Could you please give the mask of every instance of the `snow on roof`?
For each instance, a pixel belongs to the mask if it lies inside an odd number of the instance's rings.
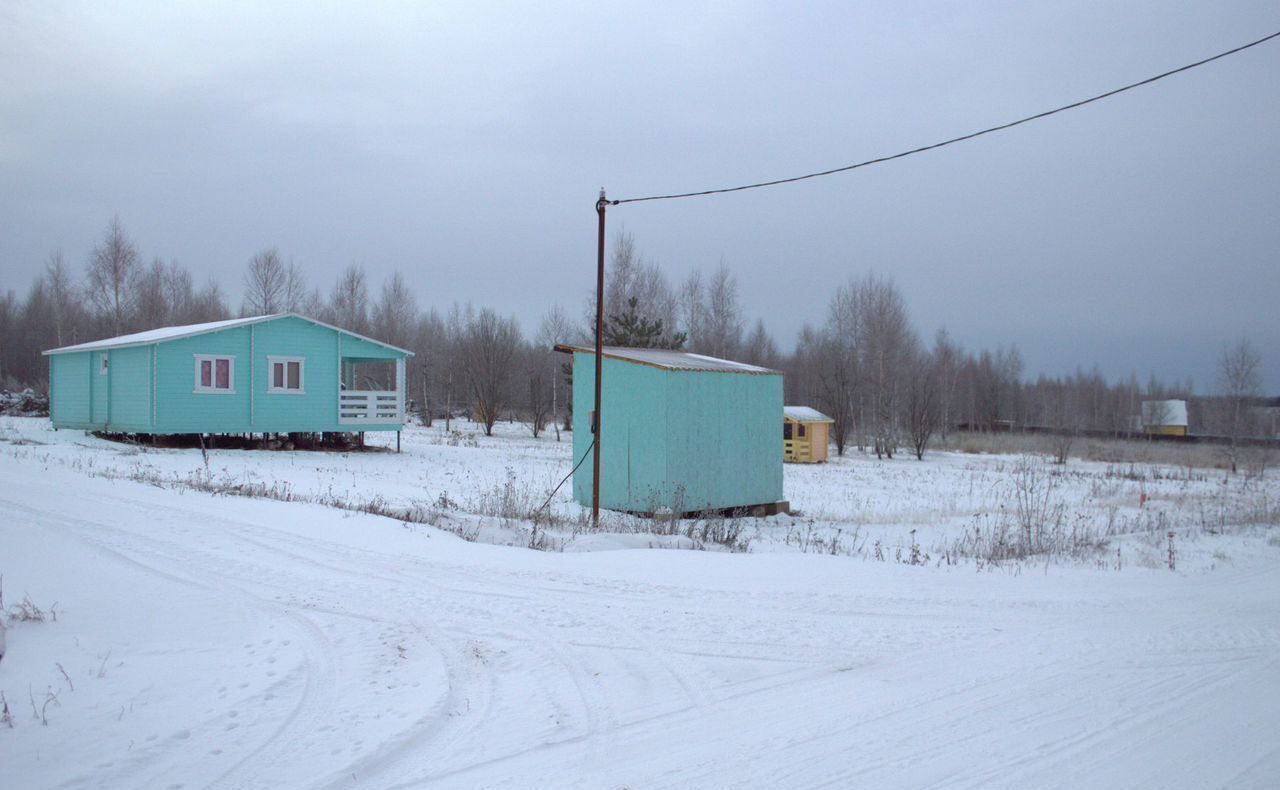
[[[263,316],[248,317],[196,324],[160,328],[43,351],[43,355],[101,350],[154,344],[287,317],[294,317],[317,325],[326,327],[375,344],[411,355],[410,351],[294,313],[280,313]]]
[[[784,406],[784,417],[798,422],[815,423],[834,423],[833,419],[810,407],[802,406]]]
[[[651,348],[637,348],[606,346],[602,349],[605,357],[648,365],[668,370],[679,370],[739,373],[761,375],[779,374],[775,370],[733,361],[688,352]],[[594,348],[590,347],[563,344],[555,346],[556,351],[594,354]]]
[[[1149,426],[1163,426],[1184,427],[1188,426],[1188,416],[1186,400],[1152,400],[1142,402],[1142,424]]]

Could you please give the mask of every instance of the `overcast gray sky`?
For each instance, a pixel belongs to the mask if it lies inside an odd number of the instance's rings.
[[[423,306],[470,301],[515,313],[527,330],[556,301],[578,316],[594,277],[595,195],[602,185],[616,198],[725,186],[824,169],[933,142],[1101,92],[1280,30],[1276,2],[1106,2],[565,3],[248,4],[10,3],[0,4],[0,286],[24,294],[48,254],[59,247],[78,269],[114,213],[143,251],[217,277],[238,306],[243,266],[254,253],[272,244],[301,264],[324,293],[348,263],[364,263],[375,287],[395,268],[405,272]],[[674,281],[724,260],[737,274],[745,313],[761,317],[786,349],[804,321],[821,322],[830,286],[872,270],[898,282],[922,336],[944,326],[969,350],[1017,342],[1031,376],[1099,364],[1109,377],[1157,375],[1211,390],[1222,344],[1248,334],[1263,357],[1267,390],[1280,394],[1280,40],[1121,96],[1003,133],[852,173],[749,193],[618,207],[609,212],[611,229],[625,228]]]

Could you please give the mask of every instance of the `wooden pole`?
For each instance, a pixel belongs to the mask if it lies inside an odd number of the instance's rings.
[[[601,473],[602,391],[604,291],[604,261],[606,214],[607,199],[602,187],[596,206],[598,218],[596,330],[595,337],[594,406],[592,428],[594,437],[593,458],[592,507],[592,522],[594,527],[599,527],[599,504]]]

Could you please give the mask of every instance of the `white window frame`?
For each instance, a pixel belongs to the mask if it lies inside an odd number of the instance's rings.
[[[305,395],[305,357],[293,356],[277,356],[269,355],[267,359],[268,363],[267,390],[268,394]],[[287,366],[290,362],[298,363],[299,371],[298,382],[299,386],[295,389],[288,387]],[[285,386],[281,387],[275,386],[274,367],[278,364],[285,365],[284,378]]]
[[[213,394],[232,395],[236,394],[235,385],[235,356],[222,354],[194,354],[194,394]],[[217,377],[216,373],[218,360],[228,360],[228,388],[220,388],[216,387]],[[201,385],[201,364],[205,361],[209,361],[212,367],[211,386],[206,387]]]
[[[100,352],[99,375],[107,375],[109,368],[109,352]]]

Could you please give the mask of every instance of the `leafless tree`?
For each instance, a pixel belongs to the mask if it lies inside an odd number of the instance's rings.
[[[549,419],[552,419],[553,400],[553,388],[556,377],[555,362],[551,357],[553,353],[540,343],[535,343],[521,350],[523,360],[526,402],[533,438],[540,436]]]
[[[449,340],[445,324],[436,309],[431,309],[419,317],[414,341],[411,348],[415,353],[412,363],[412,369],[418,379],[417,390],[421,397],[419,412],[425,426],[431,426],[436,408],[443,399],[442,387],[449,363]]]
[[[483,425],[486,435],[492,435],[493,426],[510,401],[512,366],[521,342],[519,329],[514,318],[502,318],[489,308],[482,308],[467,320],[462,343],[462,364],[475,415]]]
[[[101,242],[92,250],[86,272],[86,292],[97,316],[110,330],[114,336],[123,333],[132,317],[134,302],[133,290],[139,264],[139,254],[135,245],[127,236],[117,215],[110,222]]]
[[[630,233],[621,232],[615,238],[608,270],[606,274],[605,311],[606,318],[634,313],[639,319],[652,323],[661,322],[667,336],[676,334],[676,300],[666,276],[657,264],[645,261],[637,249],[634,238]],[[584,336],[595,338],[595,294],[593,289],[586,300],[587,311],[584,324]]]
[[[900,293],[892,281],[869,275],[855,284],[860,315],[860,339],[861,367],[866,383],[867,411],[870,418],[874,447],[877,457],[892,458],[899,444],[900,432],[898,420],[905,367],[914,339],[906,314],[905,304]]]
[[[157,257],[139,273],[136,283],[136,304],[135,319],[138,329],[150,329],[169,325],[170,307],[166,286],[168,278],[168,269],[163,261]]]
[[[300,266],[291,260],[285,268],[283,295],[283,309],[288,312],[314,317],[320,314],[323,310],[322,299],[317,291],[309,287],[305,275]]]
[[[16,295],[11,288],[0,293],[0,338],[4,338],[7,342],[0,343],[0,386],[8,386],[10,379],[17,379],[14,371],[17,354],[16,344],[8,340],[17,334],[21,310]]]
[[[752,330],[745,341],[742,353],[743,361],[749,364],[775,369],[781,367],[781,357],[776,344],[766,329],[762,320],[757,320]]]
[[[344,270],[337,282],[331,296],[328,313],[331,323],[347,330],[366,335],[368,331],[368,297],[365,272],[362,266],[353,263]]]
[[[932,354],[937,381],[938,428],[943,441],[947,440],[951,426],[954,420],[954,406],[961,368],[962,352],[952,340],[946,329],[939,329],[935,336]]]
[[[939,412],[940,371],[936,358],[916,345],[906,353],[907,377],[905,411],[905,419],[912,448],[917,459],[922,460],[929,443],[938,426]]]
[[[556,440],[560,441],[560,409],[562,402],[565,407],[564,429],[569,430],[571,426],[572,404],[572,362],[559,359],[559,354],[551,350],[557,345],[574,341],[574,332],[572,324],[564,310],[557,304],[552,306],[542,318],[537,336],[536,345],[549,355],[551,387],[551,419],[556,428]],[[561,397],[562,381],[564,385],[565,395]]]
[[[384,283],[378,301],[374,307],[372,317],[372,330],[378,339],[399,347],[407,347],[417,327],[418,307],[414,297],[401,273],[396,270]]]
[[[284,311],[288,273],[277,249],[273,247],[258,253],[251,258],[246,271],[244,283],[244,300],[241,310],[242,314],[248,316],[258,316],[276,314]]]
[[[741,347],[744,324],[738,302],[736,278],[722,261],[708,283],[705,334],[704,342],[708,354],[722,358],[734,358]]]
[[[1249,406],[1258,395],[1261,387],[1261,360],[1247,337],[1243,337],[1224,347],[1218,365],[1219,386],[1225,407],[1225,425],[1228,441],[1223,451],[1233,474],[1237,472],[1240,455],[1240,440],[1250,433],[1251,424]]]
[[[51,254],[45,264],[44,278],[49,300],[54,332],[54,341],[58,347],[75,342],[75,329],[80,323],[77,318],[82,311],[77,298],[76,289],[61,251],[57,250]]]
[[[851,281],[835,289],[829,304],[827,321],[820,334],[807,336],[802,332],[800,345],[813,348],[807,355],[811,367],[816,369],[819,399],[822,408],[833,420],[831,434],[839,455],[843,456],[849,438],[857,426],[857,401],[860,394],[862,324],[862,309],[856,283]]]
[[[678,298],[678,304],[680,327],[687,337],[687,344],[691,351],[703,351],[703,340],[706,335],[706,325],[707,321],[706,310],[705,289],[701,271],[694,269],[681,286]]]
[[[211,277],[195,295],[193,303],[191,323],[199,323],[223,320],[230,317],[230,312],[220,286],[216,280]]]

